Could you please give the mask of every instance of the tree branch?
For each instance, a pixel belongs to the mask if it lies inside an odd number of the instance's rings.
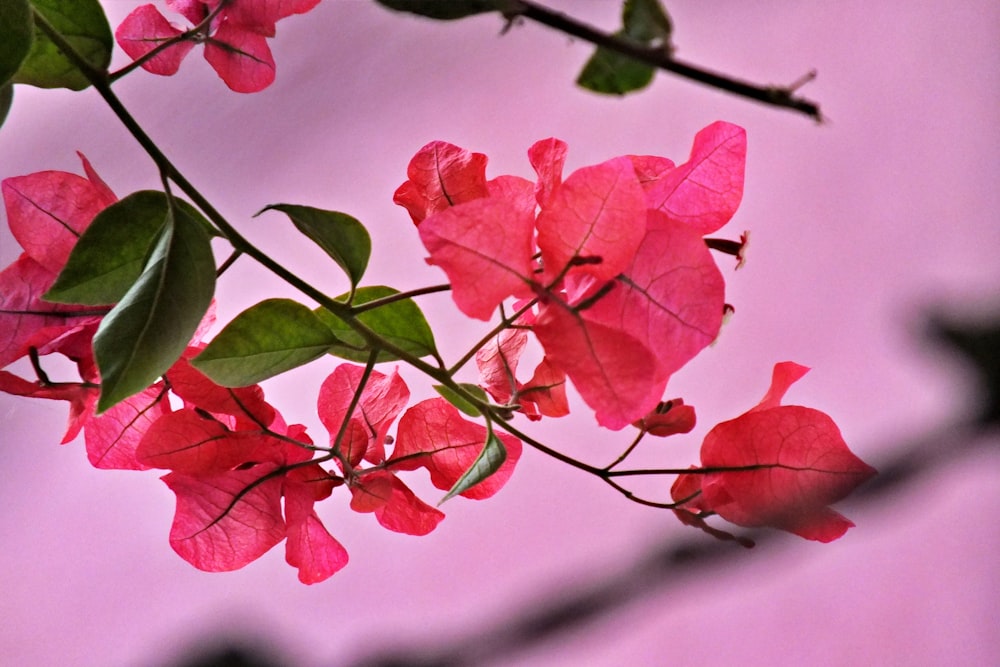
[[[813,71],[787,87],[758,85],[704,69],[678,60],[667,50],[661,47],[649,47],[599,31],[564,14],[554,11],[528,0],[519,0],[506,14],[509,19],[519,16],[532,20],[559,31],[640,61],[649,65],[708,86],[765,104],[802,113],[821,123],[823,118],[817,103],[795,94],[798,88],[816,76]]]

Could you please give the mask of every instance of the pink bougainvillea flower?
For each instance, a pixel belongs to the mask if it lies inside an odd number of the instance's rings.
[[[136,470],[150,469],[151,465],[139,459],[136,451],[148,430],[162,419],[169,416],[171,411],[164,383],[160,382],[120,402],[99,416],[92,416],[84,425],[85,441],[89,461],[96,468]]]
[[[473,464],[487,443],[487,428],[462,418],[456,408],[442,399],[429,399],[409,408],[400,419],[391,455],[384,459],[384,447],[388,428],[405,406],[409,393],[401,378],[395,372],[390,377],[372,370],[351,414],[347,413],[364,372],[363,367],[343,363],[324,381],[318,402],[319,417],[329,431],[333,445],[345,418],[344,437],[335,449],[352,495],[351,508],[358,512],[373,513],[380,524],[393,531],[421,536],[433,530],[445,515],[419,499],[395,473],[425,467],[430,472],[432,484],[449,491]],[[460,494],[466,497],[480,499],[494,494],[508,479],[521,453],[521,441],[502,434],[500,439],[506,450],[507,458],[493,474]],[[377,453],[375,457],[364,457],[379,464],[372,468],[361,468],[362,452],[372,452],[373,446]],[[359,442],[344,443],[347,438],[360,438]],[[356,435],[351,434],[351,424],[357,424]]]
[[[413,535],[424,535],[433,530],[444,517],[443,513],[420,500],[392,471],[381,468],[365,469],[356,468],[365,460],[381,464],[385,459],[385,443],[388,430],[409,400],[409,390],[396,371],[390,377],[373,370],[349,418],[348,411],[365,369],[352,364],[340,364],[322,384],[317,404],[320,419],[330,434],[330,444],[339,455],[338,461],[345,475],[352,497],[351,508],[360,513],[373,513],[380,525],[390,530]],[[335,441],[346,418],[344,434],[339,443]]]
[[[385,441],[391,424],[405,407],[409,399],[409,390],[395,369],[390,376],[376,371],[372,371],[348,424],[348,428],[337,450],[355,467],[363,459],[376,464],[385,461]],[[321,386],[318,398],[318,413],[321,421],[330,434],[332,446],[347,415],[347,410],[364,374],[364,368],[353,364],[340,364],[326,379]]]
[[[687,433],[694,429],[696,422],[696,415],[693,406],[684,404],[683,399],[677,398],[659,404],[655,409],[633,424],[637,428],[651,435],[659,437],[665,437],[670,435]]]
[[[31,258],[54,275],[62,270],[76,241],[97,214],[117,200],[105,183],[98,177],[85,157],[79,153],[87,178],[63,171],[46,171],[4,179],[1,185],[9,226],[14,237]]]
[[[446,491],[450,490],[473,464],[486,444],[488,433],[486,427],[466,420],[455,407],[442,398],[433,398],[420,402],[409,408],[400,420],[394,451],[388,461],[395,470],[412,470],[423,467],[429,470],[433,486]],[[464,497],[475,499],[485,499],[495,494],[508,481],[521,454],[522,444],[518,439],[506,434],[497,434],[506,449],[506,459],[495,472],[485,479],[459,494]]]
[[[205,59],[232,90],[245,93],[257,92],[269,86],[274,80],[275,64],[266,39],[275,35],[277,21],[293,14],[307,12],[317,5],[320,0],[233,0],[219,10],[220,0],[168,0],[167,6],[184,16],[197,27],[216,11],[210,23],[205,29],[189,39],[174,41],[185,32],[171,24],[152,4],[141,5],[128,15],[115,31],[115,39],[125,52],[134,59],[139,59],[164,44],[174,42],[141,65],[153,74],[172,75],[177,72],[182,61],[197,41],[205,41]]]
[[[629,159],[621,156],[598,165],[581,168],[574,172],[548,194],[537,219],[538,243],[547,274],[556,275],[572,261],[582,258],[594,260],[578,267],[579,271],[604,281],[614,278],[630,264],[646,232],[646,205],[643,193]]]
[[[486,157],[441,141],[423,147],[409,164],[407,181],[396,191],[395,201],[407,208],[429,253],[428,263],[440,266],[448,276],[456,306],[468,316],[487,321],[507,297],[538,299],[534,332],[545,350],[545,379],[533,384],[536,392],[550,385],[559,394],[568,376],[603,426],[616,429],[635,421],[657,406],[669,377],[717,337],[724,313],[724,281],[701,235],[728,222],[741,199],[745,153],[745,132],[736,126],[719,121],[698,133],[690,160],[679,167],[665,157],[624,156],[579,169],[563,179],[567,145],[554,137],[537,142],[527,152],[537,177],[529,199],[526,181],[485,180]],[[495,399],[505,402],[521,390],[510,368],[495,364],[484,372],[483,385]],[[518,402],[530,417],[542,409],[561,414],[569,408],[561,396],[536,394],[543,402],[531,409],[527,400]]]
[[[742,199],[747,145],[745,129],[720,120],[697,132],[689,161],[671,170],[665,170],[657,177],[644,183],[648,203],[651,209],[662,211],[671,219],[687,225],[702,235],[716,231],[731,219]],[[641,167],[647,175],[651,173],[650,162],[644,162]]]
[[[235,390],[217,386],[213,392],[202,386],[205,381],[188,381],[186,402],[193,396],[205,397],[206,406],[194,405],[160,416],[146,428],[134,452],[140,464],[173,470],[162,478],[178,499],[169,542],[178,554],[197,568],[208,571],[226,571],[243,567],[286,538],[286,561],[298,569],[302,583],[321,582],[346,565],[348,556],[342,545],[330,535],[313,509],[314,503],[329,496],[332,489],[344,481],[311,462],[311,442],[301,424],[288,426],[274,408],[252,410],[271,415],[267,428],[244,407],[242,417],[224,412],[242,404],[236,391],[255,402],[260,387],[246,387]],[[231,392],[229,400],[222,400],[223,392]],[[210,410],[224,409],[213,415]]]
[[[682,507],[690,512],[714,512],[734,524],[751,527],[768,526],[788,531],[807,539],[828,542],[840,537],[854,524],[828,506],[846,496],[877,472],[850,452],[834,422],[824,413],[807,407],[779,405],[783,394],[809,369],[790,362],[776,364],[770,389],[759,404],[739,417],[719,424],[710,431],[702,445],[701,456],[703,468],[730,468],[724,471],[681,475],[671,490],[675,501],[681,501],[701,489],[701,493]]]
[[[435,140],[421,148],[411,160],[407,168],[407,180],[396,191],[393,198],[394,202],[406,208],[415,224],[419,224],[429,215],[455,205],[485,197],[489,194],[485,174],[487,158],[484,154],[471,152],[449,143]]]
[[[0,184],[10,229],[25,251],[18,259],[0,272],[0,369],[29,354],[40,356],[59,353],[76,363],[80,376],[86,383],[50,383],[43,376],[35,383],[8,375],[0,390],[22,395],[69,400],[70,418],[64,442],[74,439],[93,413],[95,389],[90,384],[99,381],[90,345],[101,313],[69,305],[49,303],[42,299],[64,266],[77,239],[100,211],[116,201],[116,197],[96,173],[83,155],[79,153],[86,177],[59,171],[47,171],[6,179]]]

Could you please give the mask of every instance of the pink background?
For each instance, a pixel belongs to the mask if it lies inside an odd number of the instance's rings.
[[[430,139],[443,139],[490,155],[490,174],[531,174],[524,151],[537,139],[555,135],[570,143],[569,169],[628,153],[661,154],[683,162],[695,131],[719,118],[746,126],[750,143],[745,202],[723,236],[753,231],[748,266],[736,274],[722,261],[736,315],[717,343],[672,380],[667,392],[697,406],[700,422],[693,434],[645,445],[649,453],[681,466],[696,461],[699,439],[715,423],[739,414],[762,396],[774,361],[794,360],[814,368],[788,395],[791,400],[832,414],[855,452],[876,466],[897,448],[930,430],[957,438],[948,426],[968,414],[971,386],[953,358],[928,347],[919,332],[926,308],[969,314],[994,305],[1000,279],[997,111],[1000,107],[1000,5],[994,2],[672,3],[679,57],[756,81],[787,83],[815,66],[820,78],[802,91],[823,104],[824,125],[663,75],[644,93],[623,99],[599,98],[571,84],[591,48],[536,25],[516,26],[502,38],[494,16],[447,24],[391,15],[368,1],[325,0],[313,13],[282,22],[274,42],[278,82],[260,95],[229,93],[196,51],[170,80],[136,72],[115,89],[187,176],[240,228],[333,295],[344,290],[342,275],[277,214],[249,217],[268,203],[298,203],[346,211],[368,224],[375,249],[366,282],[409,288],[440,282],[406,216],[390,199],[413,152]],[[0,395],[3,480],[0,491],[0,663],[10,665],[162,665],[214,634],[252,635],[298,665],[341,664],[395,645],[424,647],[490,628],[503,619],[618,571],[664,541],[699,537],[666,513],[629,503],[599,481],[529,450],[505,491],[487,502],[450,501],[439,530],[422,539],[393,534],[349,509],[343,492],[319,507],[327,525],[352,554],[349,568],[317,587],[300,586],[278,547],[240,572],[207,575],[186,565],[166,545],[174,499],[157,474],[98,471],[87,464],[82,442],[59,447],[66,407]],[[942,464],[932,477],[875,506],[842,505],[858,526],[830,546],[785,537],[737,558],[726,568],[706,568],[575,634],[500,662],[523,665],[702,665],[989,664],[1000,649],[998,454],[993,449]],[[92,91],[75,94],[18,87],[14,108],[0,134],[0,178],[52,168],[80,172],[74,150],[82,150],[119,196],[159,184],[155,170]],[[559,448],[596,463],[613,460],[631,436],[599,431],[578,400],[574,416],[532,430]],[[264,387],[284,415],[324,437],[314,411],[317,386],[338,362],[328,357]],[[240,262],[220,282],[220,320],[265,297],[296,295],[249,262]],[[454,359],[486,329],[457,315],[446,294],[421,300],[447,358]],[[618,2],[559,2],[596,26],[614,26]],[[5,266],[20,252],[3,225],[0,261]],[[136,2],[103,2],[115,26]],[[417,399],[431,391],[418,375],[403,371]],[[413,486],[430,501],[438,494],[421,477]],[[649,494],[667,495],[668,480]]]

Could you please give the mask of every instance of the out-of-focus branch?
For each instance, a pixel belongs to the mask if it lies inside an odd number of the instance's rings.
[[[750,557],[759,558],[762,551],[792,539],[777,531],[760,531],[742,534],[759,544],[752,553],[728,543],[711,541],[701,536],[662,544],[631,564],[583,589],[543,592],[541,599],[529,601],[522,610],[486,629],[442,647],[400,647],[362,661],[356,667],[448,667],[510,664],[516,655],[593,623],[653,594],[659,594],[702,570],[714,570]],[[979,391],[972,397],[970,414],[914,441],[884,448],[896,454],[876,463],[880,474],[854,492],[847,504],[854,508],[883,506],[887,498],[929,477],[946,465],[988,447],[996,448],[1000,442],[1000,314],[977,322],[965,322],[938,315],[929,318],[927,334],[961,354],[975,372]]]

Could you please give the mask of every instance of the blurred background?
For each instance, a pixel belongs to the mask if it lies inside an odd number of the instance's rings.
[[[884,472],[882,483],[837,507],[858,525],[828,546],[771,533],[747,552],[681,526],[670,513],[632,504],[599,481],[530,450],[501,494],[487,501],[452,500],[441,527],[422,539],[391,533],[349,508],[344,492],[317,506],[327,526],[351,553],[349,566],[322,585],[302,586],[278,547],[240,572],[200,573],[177,557],[166,543],[175,501],[157,474],[94,470],[86,461],[82,440],[60,448],[66,406],[0,395],[0,504],[0,663],[10,665],[95,665],[268,664],[302,666],[374,664],[617,665],[983,665],[995,662],[1000,640],[998,436],[995,429],[970,427],[987,397],[961,345],[935,343],[929,317],[949,323],[950,338],[995,355],[1000,278],[1000,133],[1000,5],[994,2],[669,2],[678,58],[752,81],[785,85],[814,68],[819,76],[801,92],[821,103],[825,124],[661,74],[645,92],[623,98],[599,97],[572,84],[593,48],[533,23],[504,28],[495,15],[442,24],[396,14],[363,0],[324,0],[312,13],[282,21],[272,45],[278,69],[276,83],[258,95],[230,93],[195,49],[172,79],[137,72],[115,85],[119,95],[190,180],[242,231],[332,295],[347,289],[342,274],[276,212],[250,218],[266,204],[285,202],[345,211],[367,224],[374,241],[366,282],[406,289],[443,282],[425,256],[408,215],[390,201],[415,150],[439,138],[489,155],[488,175],[533,175],[524,152],[535,141],[552,135],[569,142],[568,171],[621,154],[657,154],[684,162],[696,130],[720,118],[746,127],[750,143],[744,202],[720,237],[752,233],[747,266],[738,272],[720,260],[736,312],[717,343],[672,379],[666,393],[696,406],[700,425],[689,435],[644,444],[640,459],[685,466],[697,460],[701,437],[716,423],[739,414],[760,400],[776,361],[793,360],[814,369],[788,395],[787,402],[816,407],[832,415],[855,453]],[[45,91],[21,87],[0,136],[0,178],[51,169],[80,172],[79,149],[118,195],[158,186],[157,172],[94,92]],[[601,431],[576,397],[573,416],[530,426],[538,438],[591,463],[612,461],[632,435]],[[329,357],[263,386],[288,421],[307,424],[314,438],[326,437],[315,413],[315,392],[339,361]],[[297,295],[247,260],[225,273],[218,292],[220,324],[264,297]],[[420,299],[446,357],[453,360],[487,329],[458,315],[447,294]],[[618,2],[566,0],[549,4],[607,31],[618,28]],[[4,224],[0,234],[0,265],[11,263],[20,252]],[[139,3],[104,0],[113,27]],[[402,368],[415,400],[431,395],[428,382]],[[440,494],[415,474],[406,480],[429,502]],[[645,490],[666,500],[670,480]],[[232,660],[198,663],[207,654]]]

